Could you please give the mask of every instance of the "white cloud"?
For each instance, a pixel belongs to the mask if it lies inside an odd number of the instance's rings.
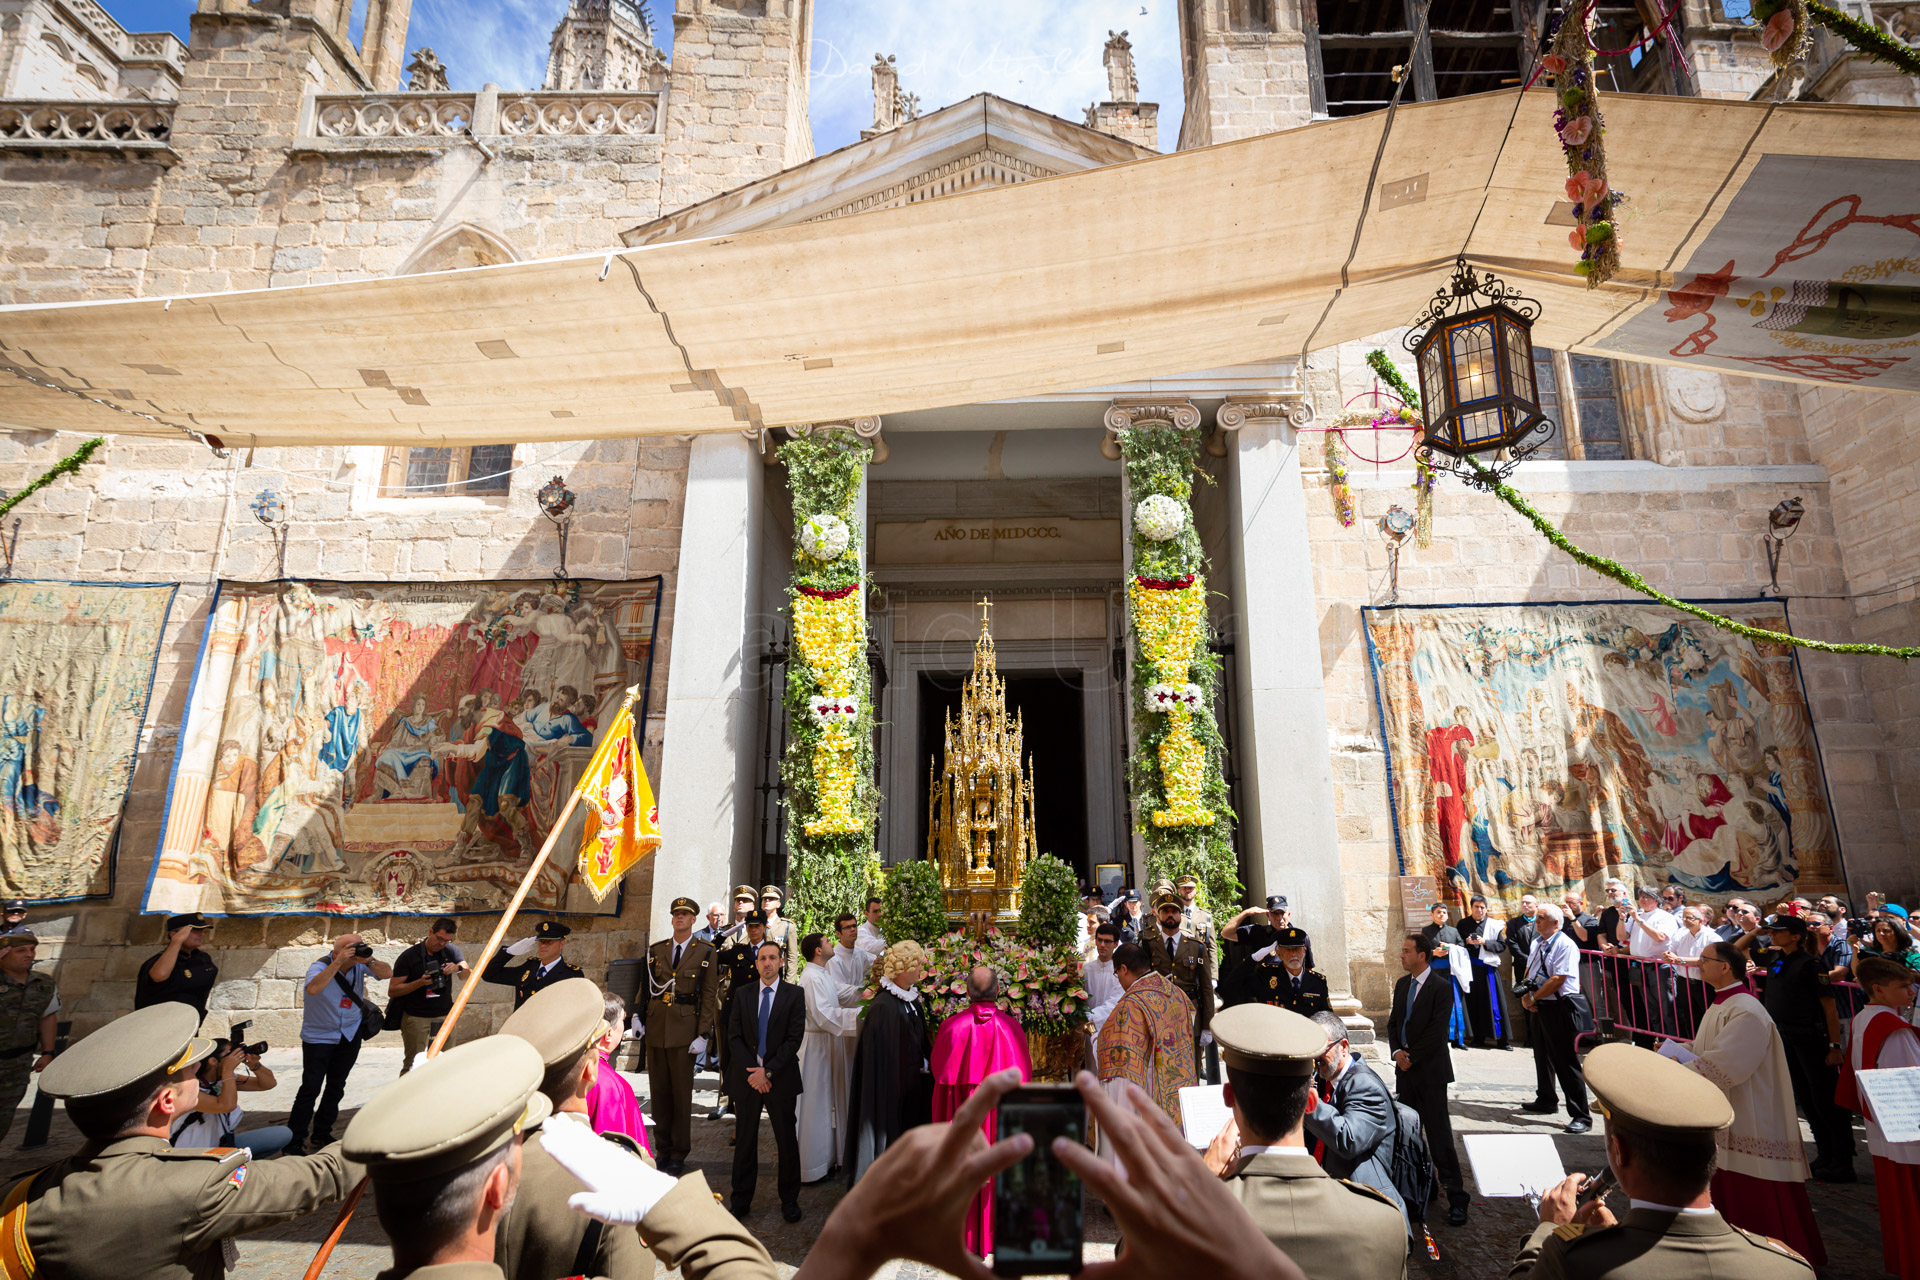
[[[568,0],[489,0],[479,4],[450,0],[414,0],[407,42],[409,51],[430,46],[449,71],[449,82],[454,89],[474,90],[491,81],[506,90],[538,89],[544,78],[551,32],[567,8]]]
[[[963,4],[930,3],[926,0],[816,0],[811,92],[815,148],[822,153],[850,143],[873,121],[870,68],[876,53],[896,55],[902,89],[918,95],[923,114],[985,91],[1079,123],[1088,104],[1107,98],[1102,52],[1109,30],[1128,30],[1133,45],[1141,100],[1161,103],[1162,149],[1171,150],[1177,134],[1181,101],[1177,18],[1173,0],[976,0]]]

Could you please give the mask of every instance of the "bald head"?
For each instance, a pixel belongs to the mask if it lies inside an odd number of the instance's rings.
[[[989,966],[981,965],[970,970],[968,981],[969,999],[975,1003],[990,1003],[998,998],[997,976]]]

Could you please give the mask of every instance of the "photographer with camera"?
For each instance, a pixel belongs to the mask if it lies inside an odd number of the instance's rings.
[[[403,1053],[400,1075],[408,1074],[416,1058],[439,1032],[453,1001],[453,975],[470,971],[462,952],[453,942],[458,926],[450,916],[435,919],[426,938],[405,950],[394,960],[389,997],[400,1006]]]
[[[329,957],[312,963],[306,975],[302,1031],[302,1077],[288,1121],[294,1135],[286,1150],[299,1156],[330,1143],[347,1077],[358,1057],[363,1038],[369,1038],[380,1030],[380,1014],[365,1001],[365,978],[390,979],[393,970],[387,963],[373,959],[373,948],[351,932],[334,940]]]
[[[278,1155],[290,1145],[294,1133],[289,1126],[275,1125],[240,1131],[245,1115],[237,1095],[241,1092],[264,1092],[277,1087],[276,1075],[259,1060],[269,1047],[265,1041],[247,1043],[242,1039],[250,1023],[243,1021],[231,1025],[226,1038],[215,1040],[215,1052],[198,1064],[199,1096],[194,1109],[173,1119],[169,1136],[172,1146],[179,1149],[248,1148],[256,1160]]]

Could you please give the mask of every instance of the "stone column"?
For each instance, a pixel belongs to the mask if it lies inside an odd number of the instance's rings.
[[[650,920],[654,939],[670,933],[670,900],[685,895],[702,904],[727,900],[729,890],[750,868],[761,666],[747,646],[760,630],[757,617],[763,507],[767,471],[752,441],[732,432],[697,436],[691,448],[675,593],[659,796],[662,842],[655,859]]]
[[[1317,965],[1328,978],[1336,1011],[1352,1023],[1359,1019],[1347,962],[1344,881],[1336,824],[1322,659],[1297,431],[1312,419],[1312,407],[1295,393],[1230,397],[1215,418],[1223,433],[1230,434],[1228,498],[1237,534],[1231,541],[1231,576],[1236,606],[1236,743],[1243,780],[1241,823],[1250,858],[1250,894],[1288,896],[1292,921],[1311,935]]]

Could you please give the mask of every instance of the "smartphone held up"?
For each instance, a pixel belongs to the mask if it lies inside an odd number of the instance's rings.
[[[1076,1274],[1082,1270],[1083,1182],[1052,1153],[1052,1141],[1059,1136],[1076,1143],[1084,1142],[1087,1127],[1085,1101],[1071,1085],[1025,1085],[1011,1091],[999,1102],[997,1134],[1001,1141],[1021,1132],[1031,1135],[1034,1147],[1024,1159],[995,1176],[993,1202],[992,1271],[999,1276]]]

